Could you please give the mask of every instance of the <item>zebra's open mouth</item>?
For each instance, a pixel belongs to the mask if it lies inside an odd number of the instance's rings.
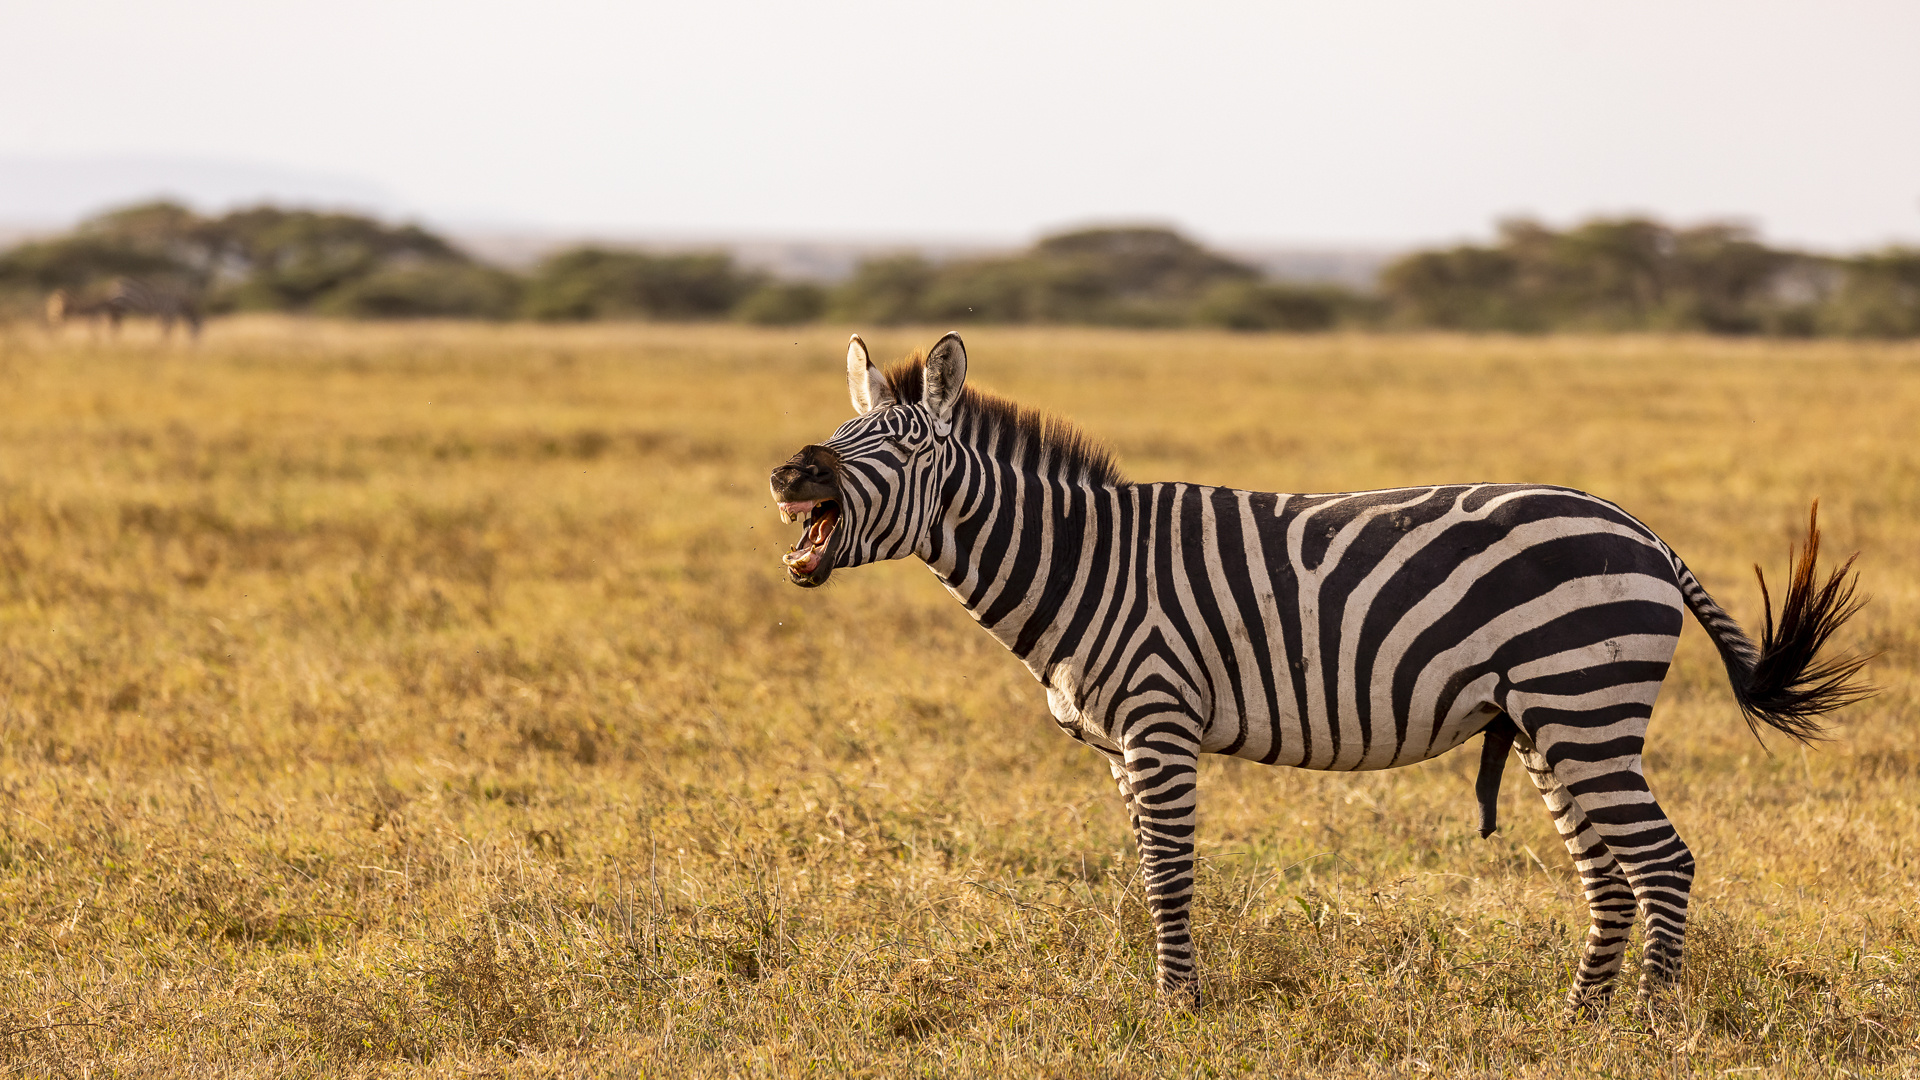
[[[778,504],[783,521],[790,522],[805,520],[806,528],[801,537],[783,558],[793,582],[804,585],[818,585],[824,580],[824,574],[815,576],[825,559],[827,546],[840,517],[839,506],[832,498],[816,501],[782,502]]]

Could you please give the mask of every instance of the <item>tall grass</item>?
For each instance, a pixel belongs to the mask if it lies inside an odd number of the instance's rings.
[[[0,1071],[27,1074],[361,1075],[398,1069],[440,1074],[1121,1076],[1436,1072],[1897,1074],[1920,1068],[1920,753],[1913,724],[1920,645],[1920,347],[1665,338],[1266,337],[988,328],[968,334],[974,381],[1073,416],[1114,446],[1130,474],[1300,492],[1479,478],[1567,483],[1614,499],[1659,530],[1739,619],[1759,621],[1753,560],[1777,575],[1816,495],[1832,556],[1858,549],[1870,604],[1842,644],[1881,653],[1870,675],[1885,688],[1818,751],[1751,740],[1703,634],[1690,629],[1653,723],[1647,772],[1701,864],[1687,972],[1673,1011],[1648,1018],[1623,1001],[1594,1025],[1558,1018],[1586,920],[1576,875],[1526,784],[1509,781],[1499,835],[1476,839],[1470,753],[1389,774],[1323,775],[1211,759],[1204,768],[1198,934],[1209,1005],[1194,1014],[1162,1009],[1122,811],[1101,762],[1054,731],[1040,689],[914,565],[862,568],[811,594],[784,585],[778,554],[794,537],[767,504],[767,469],[847,416],[840,332],[661,327],[369,326],[238,320],[214,325],[200,346],[0,330]],[[885,355],[930,343],[932,333],[893,331],[869,340]]]

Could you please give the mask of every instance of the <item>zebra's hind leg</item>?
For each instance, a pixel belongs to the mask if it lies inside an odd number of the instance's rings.
[[[1547,757],[1628,879],[1644,918],[1643,955],[1639,994],[1643,1003],[1664,995],[1679,974],[1683,957],[1686,925],[1695,860],[1645,783],[1638,752],[1600,762],[1588,762],[1558,755],[1555,748],[1548,748]]]
[[[1583,1017],[1598,1015],[1607,1005],[1620,969],[1636,911],[1635,895],[1628,879],[1602,837],[1562,783],[1555,776],[1544,754],[1530,747],[1520,751],[1520,759],[1552,815],[1557,828],[1580,873],[1592,920],[1573,986],[1567,998],[1569,1013]]]

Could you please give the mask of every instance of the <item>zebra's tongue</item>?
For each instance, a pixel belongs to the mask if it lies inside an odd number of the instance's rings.
[[[809,574],[818,566],[824,555],[825,549],[839,517],[837,506],[828,501],[824,506],[817,502],[779,504],[783,515],[802,513],[816,510],[801,538],[783,558],[783,562],[796,573]]]

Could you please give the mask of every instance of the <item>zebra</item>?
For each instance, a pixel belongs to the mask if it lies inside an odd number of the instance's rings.
[[[1776,623],[1761,575],[1767,622],[1757,644],[1713,600],[1681,559],[1644,524],[1606,500],[1566,487],[1482,482],[1299,496],[1181,483],[1128,484],[1111,455],[1068,423],[969,386],[963,340],[950,332],[925,355],[879,370],[856,334],[846,354],[854,418],[772,471],[769,485],[783,521],[806,524],[782,562],[793,585],[821,587],[835,570],[913,555],[1043,684],[1056,725],[1104,755],[1128,813],[1154,930],[1157,988],[1175,1002],[1200,1002],[1189,910],[1194,885],[1197,757],[1208,752],[1315,770],[1380,770],[1431,759],[1485,732],[1479,795],[1483,833],[1508,747],[1516,747],[1581,875],[1592,921],[1566,1005],[1573,1015],[1595,1015],[1608,1004],[1637,912],[1645,918],[1640,998],[1658,999],[1680,970],[1694,860],[1646,784],[1641,757],[1650,714],[1689,610],[1714,640],[1746,722],[1807,741],[1822,734],[1821,716],[1873,693],[1856,678],[1866,659],[1816,655],[1858,606],[1851,560],[1819,583],[1817,502]]]
[[[114,279],[104,293],[95,297],[79,298],[62,289],[55,289],[46,300],[45,313],[49,327],[56,329],[70,319],[81,318],[96,320],[103,317],[108,321],[111,331],[117,334],[123,320],[130,316],[152,317],[160,322],[163,336],[170,337],[176,322],[184,324],[190,338],[197,339],[203,323],[203,316],[198,302],[193,296],[134,278],[121,276]]]

